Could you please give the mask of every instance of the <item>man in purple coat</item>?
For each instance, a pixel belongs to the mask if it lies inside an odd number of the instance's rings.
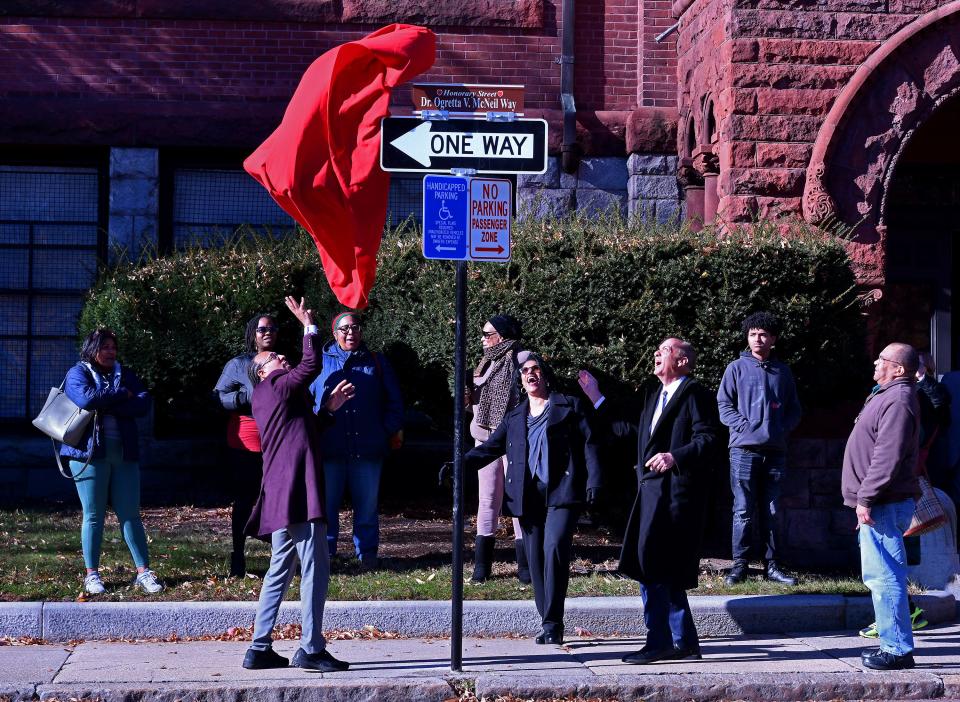
[[[317,353],[317,330],[311,310],[306,309],[304,301],[288,296],[285,301],[288,308],[304,325],[302,362],[292,368],[284,356],[268,351],[258,353],[250,363],[250,377],[255,387],[252,398],[252,412],[260,433],[263,456],[263,476],[260,494],[246,528],[247,535],[271,538],[271,561],[263,582],[254,626],[253,639],[243,661],[243,668],[256,669],[287,667],[289,661],[273,651],[271,634],[282,601],[299,559],[301,580],[302,634],[300,646],[291,664],[305,669],[327,672],[346,670],[350,665],[333,657],[327,650],[322,631],[322,620],[329,577],[329,567],[318,421],[332,423],[334,412],[354,395],[354,387],[347,381],[340,382],[330,394],[323,410],[315,416],[307,389],[321,368]]]

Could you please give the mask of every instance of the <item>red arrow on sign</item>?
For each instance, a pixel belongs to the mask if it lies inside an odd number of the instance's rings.
[[[502,246],[498,245],[497,247],[477,247],[474,249],[478,252],[492,252],[501,253],[505,250]]]

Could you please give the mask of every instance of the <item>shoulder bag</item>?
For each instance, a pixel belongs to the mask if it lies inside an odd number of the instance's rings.
[[[64,383],[58,388],[52,388],[42,409],[32,423],[37,428],[51,438],[58,467],[63,477],[75,479],[89,466],[89,456],[82,469],[75,476],[71,475],[64,469],[57,446],[57,442],[78,448],[81,441],[92,420],[95,422],[96,412],[79,408],[63,391]]]

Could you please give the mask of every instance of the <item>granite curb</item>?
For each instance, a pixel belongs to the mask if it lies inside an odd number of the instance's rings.
[[[583,674],[518,675],[514,674],[449,674],[443,677],[429,677],[353,680],[327,678],[318,675],[317,679],[293,684],[239,684],[235,682],[179,684],[73,685],[43,684],[5,689],[0,685],[0,695],[12,701],[101,699],[107,702],[243,702],[254,699],[260,702],[297,702],[334,700],[338,702],[406,702],[410,700],[441,702],[457,697],[461,690],[471,689],[478,698],[499,696],[523,699],[548,699],[565,696],[587,699],[641,699],[647,702],[667,702],[680,699],[695,699],[701,702],[728,700],[779,700],[786,702],[817,699],[828,700],[858,700],[949,699],[951,691],[940,676],[921,672],[878,673],[709,674],[611,675],[600,677]]]
[[[0,636],[36,638],[51,641],[160,638],[169,636],[192,637],[219,634],[234,626],[250,626],[253,620],[257,602],[0,602]],[[691,596],[690,601],[699,633],[705,637],[853,629],[864,626],[874,618],[870,598],[835,595],[747,595],[743,596]],[[450,634],[450,601],[328,601],[323,620],[325,630],[357,630],[369,626],[410,637],[446,636]],[[567,631],[581,630],[594,635],[644,636],[640,597],[568,598],[566,609]],[[539,630],[539,619],[532,601],[468,601],[464,603],[463,636],[531,635]],[[931,624],[950,622],[956,618],[957,604],[951,593],[932,592],[915,597]],[[299,622],[299,603],[286,601],[281,608],[278,624]]]

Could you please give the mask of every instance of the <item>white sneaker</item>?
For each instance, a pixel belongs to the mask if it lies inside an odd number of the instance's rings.
[[[104,593],[105,588],[98,572],[91,572],[84,578],[83,585],[84,591],[89,594],[98,595]]]
[[[135,587],[139,587],[149,594],[156,594],[163,590],[163,585],[158,581],[155,572],[148,569],[138,574],[134,583]]]

